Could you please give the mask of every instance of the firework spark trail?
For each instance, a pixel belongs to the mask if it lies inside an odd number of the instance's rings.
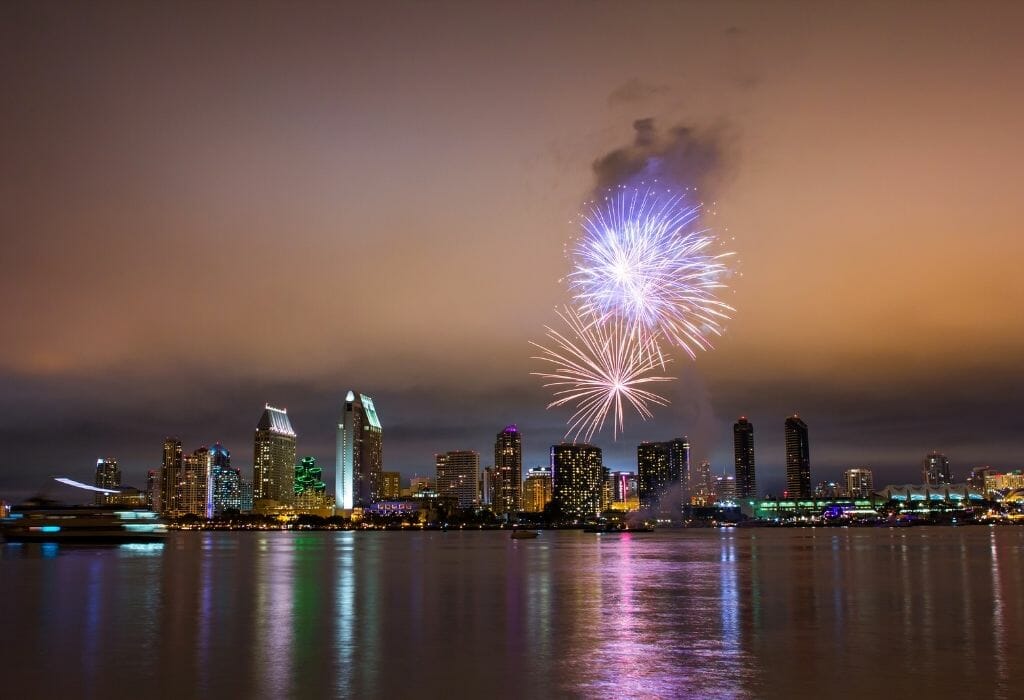
[[[668,405],[667,399],[640,386],[649,383],[671,381],[672,377],[649,375],[653,370],[670,360],[666,357],[655,357],[646,349],[647,338],[626,328],[621,319],[601,320],[583,316],[573,308],[567,307],[562,311],[556,311],[569,328],[566,334],[546,326],[551,348],[530,341],[542,354],[532,358],[554,364],[554,371],[531,373],[550,381],[543,386],[557,389],[548,408],[574,404],[575,412],[569,420],[566,435],[574,434],[574,440],[583,434],[587,442],[603,427],[610,413],[614,414],[613,425],[614,438],[623,430],[625,408],[631,405],[644,420],[653,416],[649,405]]]
[[[685,195],[650,189],[624,189],[608,197],[604,206],[594,205],[589,214],[582,217],[583,234],[572,251],[573,269],[569,276],[569,288],[582,315],[590,315],[602,321],[617,317],[626,321],[628,333],[639,334],[649,354],[662,357],[657,341],[659,336],[695,357],[696,351],[711,348],[710,335],[721,335],[723,323],[734,309],[716,297],[716,291],[725,287],[721,280],[729,271],[725,261],[732,253],[714,254],[708,250],[717,240],[709,230],[698,228],[702,205],[687,205]]]

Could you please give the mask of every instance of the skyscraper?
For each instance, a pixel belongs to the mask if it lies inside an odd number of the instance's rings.
[[[595,516],[600,514],[605,471],[602,461],[602,452],[600,448],[584,443],[573,444],[564,443],[550,447],[550,462],[553,486],[552,499],[563,517],[582,519]]]
[[[380,498],[382,462],[382,428],[372,398],[350,390],[346,396],[343,413],[337,425],[336,450],[335,492],[337,509],[350,510],[355,507],[368,507]]]
[[[493,504],[494,488],[494,466],[485,467],[481,472],[480,489],[480,503],[482,506],[491,507]]]
[[[735,470],[736,496],[741,499],[757,497],[754,443],[754,428],[745,416],[741,416],[734,425],[734,448]]]
[[[851,468],[844,471],[844,478],[846,495],[852,498],[866,498],[870,497],[873,490],[873,474],[870,468],[864,467]]]
[[[329,498],[326,492],[326,485],[322,478],[322,469],[318,466],[314,457],[304,457],[295,466],[294,489],[294,498],[293,505],[295,512],[302,514],[309,514],[321,516],[330,516],[333,512],[333,500]]]
[[[121,486],[121,473],[116,459],[111,457],[103,458],[97,460],[95,472],[95,486],[101,488],[118,490]],[[106,502],[105,495],[96,491],[95,498],[95,504],[100,505]]]
[[[394,471],[383,471],[381,474],[381,487],[380,498],[385,500],[392,499],[397,499],[401,497],[401,476],[400,472]]]
[[[494,451],[493,484],[492,508],[497,515],[514,514],[521,510],[522,460],[522,446],[521,435],[516,425],[510,425],[497,434]]]
[[[152,469],[147,471],[146,488],[146,506],[154,511],[158,510],[158,506],[160,502],[160,469]]]
[[[210,449],[211,476],[210,481],[210,509],[214,515],[222,515],[226,510],[241,511],[242,502],[241,495],[241,470],[231,467],[230,452],[219,443],[215,443]]]
[[[939,485],[952,483],[949,461],[947,457],[943,454],[938,452],[932,452],[925,456],[922,466],[922,479],[925,484],[930,485]]]
[[[522,510],[529,513],[538,513],[543,511],[545,507],[552,499],[552,472],[550,466],[538,466],[529,469],[523,487]]]
[[[436,474],[436,489],[440,497],[456,498],[459,508],[475,508],[479,502],[478,489],[479,483],[479,453],[472,451],[453,451],[442,454],[435,454]]]
[[[254,449],[254,505],[258,511],[262,508],[272,510],[276,507],[291,505],[294,495],[294,468],[296,457],[296,436],[285,409],[274,408],[267,404],[255,430]]]
[[[212,517],[212,505],[210,484],[211,480],[211,462],[210,451],[205,447],[200,447],[192,453],[183,457],[181,475],[176,496],[177,504],[177,509],[180,513],[197,515],[201,517]]]
[[[808,435],[808,427],[797,413],[785,420],[786,475],[787,483],[787,491],[789,498],[808,499],[812,497]]]
[[[637,447],[637,472],[640,506],[662,514],[681,516],[683,505],[689,502],[690,482],[690,444],[686,436],[666,442],[646,442]]]
[[[175,437],[167,437],[163,444],[163,458],[161,468],[159,493],[160,501],[156,508],[158,512],[172,514],[178,509],[176,499],[182,467],[182,445],[181,440]]]

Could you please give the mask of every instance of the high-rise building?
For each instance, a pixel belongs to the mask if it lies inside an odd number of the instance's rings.
[[[949,461],[947,457],[943,454],[938,452],[932,452],[925,456],[922,467],[922,478],[925,485],[939,485],[952,483]]]
[[[493,506],[494,490],[494,466],[482,468],[480,482],[480,506],[489,507]]]
[[[606,475],[602,460],[602,452],[600,448],[584,443],[573,444],[563,443],[550,447],[550,463],[552,475],[552,499],[563,517],[581,519],[600,515],[604,479]]]
[[[613,501],[618,502],[625,502],[632,498],[638,497],[638,482],[636,473],[628,471],[611,471],[609,475],[609,479],[611,483]]]
[[[745,416],[741,416],[734,425],[734,444],[735,476],[737,497],[741,499],[757,497],[754,442],[754,427]]]
[[[735,477],[725,474],[716,477],[714,490],[715,496],[715,502],[719,503],[730,502],[734,501],[736,497],[736,482]]]
[[[436,472],[436,489],[439,496],[457,499],[458,507],[463,509],[472,508],[478,506],[479,467],[479,453],[472,451],[453,451],[442,454],[435,454]]]
[[[209,510],[215,515],[220,515],[229,510],[234,511],[241,511],[241,470],[231,467],[230,453],[221,443],[217,443],[210,448],[210,464],[211,468],[209,502]]]
[[[401,477],[400,472],[394,471],[383,471],[381,474],[381,492],[380,497],[385,500],[393,500],[401,497]]]
[[[240,495],[240,511],[244,513],[254,511],[254,486],[253,482],[242,477],[240,480],[240,485],[239,489]]]
[[[161,467],[159,495],[160,501],[155,508],[158,512],[172,514],[178,510],[178,505],[176,501],[179,483],[181,476],[183,455],[181,440],[175,437],[167,437],[163,444],[163,458]]]
[[[350,390],[346,396],[342,415],[337,423],[335,489],[337,509],[350,510],[355,507],[367,507],[380,499],[382,463],[382,428],[372,398]]]
[[[278,507],[291,505],[294,497],[294,468],[296,460],[296,448],[297,436],[293,429],[285,409],[274,408],[267,404],[258,423],[254,440],[254,465],[253,469],[254,505],[257,510],[273,510]]]
[[[971,469],[970,475],[965,482],[970,486],[982,491],[986,490],[986,477],[995,471],[990,467],[986,466],[984,467],[975,467]]]
[[[522,443],[521,434],[517,426],[512,424],[497,434],[494,451],[494,464],[493,479],[494,485],[492,509],[498,515],[518,513],[522,508],[521,496],[522,476]]]
[[[866,498],[870,497],[873,491],[873,475],[872,470],[866,467],[857,467],[848,469],[844,471],[844,480],[846,495],[852,498]]]
[[[694,481],[691,493],[691,503],[698,505],[706,506],[712,504],[715,499],[716,489],[716,481],[715,477],[712,473],[711,465],[708,460],[702,460],[695,471]]]
[[[785,438],[787,494],[789,498],[802,499],[810,499],[812,495],[808,436],[808,427],[797,413],[785,420]]]
[[[542,512],[552,498],[552,471],[550,466],[537,466],[529,469],[523,485],[522,510],[529,513],[537,513]]]
[[[146,488],[146,506],[150,509],[157,510],[160,502],[160,469],[152,469],[147,471]]]
[[[200,447],[192,453],[183,457],[181,474],[176,495],[177,511],[183,514],[193,514],[202,517],[212,517],[212,507],[210,483],[211,479],[211,464],[210,451],[205,447]]]
[[[412,495],[414,495],[426,491],[432,491],[435,487],[434,479],[428,476],[413,475],[410,479],[410,490]]]
[[[642,508],[652,510],[660,514],[677,516],[681,515],[683,505],[689,501],[691,475],[690,470],[690,446],[688,438],[684,437],[665,442],[646,442],[637,447],[637,472],[640,504]]]
[[[119,468],[117,460],[111,457],[97,459],[95,474],[95,486],[100,488],[118,490],[121,486],[121,472]],[[100,505],[106,502],[105,494],[96,491],[95,496],[95,504]]]
[[[296,513],[329,516],[333,513],[333,501],[327,496],[325,483],[322,479],[322,469],[318,466],[314,457],[304,457],[295,466],[293,507]]]

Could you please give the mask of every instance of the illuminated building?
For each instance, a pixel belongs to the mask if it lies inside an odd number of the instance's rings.
[[[251,512],[254,508],[254,486],[252,481],[240,477],[240,512]]]
[[[967,481],[968,485],[982,490],[986,489],[986,477],[991,474],[995,473],[991,467],[973,467]]]
[[[394,471],[381,471],[381,482],[380,499],[392,500],[401,498],[401,476],[400,472]]]
[[[205,447],[201,447],[183,458],[181,475],[176,496],[178,506],[176,510],[182,514],[193,514],[202,517],[212,517],[212,507],[210,482],[211,478],[211,464],[210,451]]]
[[[107,505],[119,506],[133,509],[146,507],[146,493],[134,487],[121,485],[118,493],[104,495],[103,503]]]
[[[544,508],[552,500],[552,471],[550,466],[537,466],[529,469],[523,486],[522,510],[529,513],[536,513],[543,512]]]
[[[481,471],[480,488],[480,502],[482,506],[489,507],[493,505],[494,489],[494,470],[493,465],[485,468]]]
[[[146,506],[151,509],[156,510],[160,497],[160,469],[152,469],[147,471],[146,488]]]
[[[334,503],[326,493],[326,485],[322,478],[322,470],[316,463],[315,457],[304,457],[295,466],[293,508],[295,513],[317,515],[324,517],[332,516]]]
[[[937,452],[933,452],[926,455],[922,465],[922,480],[924,484],[933,485],[948,484],[952,482],[949,461],[945,455]]]
[[[984,477],[985,484],[984,488],[987,493],[998,491],[1009,491],[1024,488],[1024,474],[1020,470],[1003,473],[995,472],[990,470]]]
[[[436,471],[436,490],[441,498],[451,498],[456,500],[459,508],[464,509],[473,508],[478,505],[479,469],[479,454],[474,451],[454,451],[435,455]]]
[[[120,490],[121,484],[121,473],[116,459],[109,457],[97,460],[95,472],[95,486],[100,488]],[[104,494],[97,492],[95,495],[95,505],[102,505],[105,501]]]
[[[605,472],[602,462],[602,452],[600,448],[584,443],[563,443],[550,447],[550,463],[552,475],[552,499],[561,515],[568,518],[583,519],[600,515]]]
[[[241,476],[240,470],[231,466],[230,459],[230,452],[219,443],[210,448],[211,480],[210,509],[214,515],[220,515],[229,510],[242,511]]]
[[[812,496],[809,453],[808,428],[806,423],[795,414],[785,420],[786,481],[787,485],[787,494],[789,498],[808,499]]]
[[[691,497],[690,501],[692,505],[707,506],[712,505],[715,500],[715,478],[712,472],[711,465],[708,460],[702,460],[694,472],[694,478],[691,488]]]
[[[741,416],[734,425],[734,447],[735,473],[737,496],[742,499],[756,497],[757,487],[756,478],[754,442],[754,428],[747,418]]]
[[[274,408],[267,404],[257,426],[254,442],[254,465],[253,469],[254,507],[257,511],[269,512],[292,503],[294,495],[294,468],[296,457],[296,445],[297,437],[291,425],[286,410]]]
[[[821,481],[816,486],[814,490],[814,498],[838,498],[845,495],[844,487],[833,481]]]
[[[736,500],[736,482],[735,477],[723,474],[715,478],[714,495],[716,503],[732,502]]]
[[[155,510],[162,513],[174,513],[177,509],[176,496],[178,488],[178,483],[181,475],[183,454],[181,440],[175,437],[169,437],[164,440],[163,447],[163,456],[160,475],[159,502],[155,504]]]
[[[382,427],[372,399],[364,394],[349,391],[346,396],[342,415],[337,425],[336,441],[335,490],[337,509],[347,511],[355,507],[367,507],[380,498],[382,465]]]
[[[510,425],[497,434],[494,450],[494,460],[492,510],[497,514],[514,514],[521,510],[522,462],[522,437],[516,425]]]
[[[434,481],[431,477],[415,475],[410,480],[410,490],[413,495],[426,491],[433,491],[435,486]]]
[[[689,499],[690,465],[689,467],[690,445],[687,437],[683,437],[667,442],[646,442],[637,447],[637,459],[638,494],[641,507],[663,515],[676,516],[681,515],[682,507]]]
[[[865,498],[870,497],[873,491],[873,474],[870,468],[865,467],[849,468],[844,471],[845,495],[851,498]]]

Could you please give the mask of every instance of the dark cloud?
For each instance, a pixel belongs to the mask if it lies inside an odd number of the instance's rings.
[[[595,181],[595,196],[611,188],[624,185],[628,186],[657,181],[678,188],[695,188],[700,192],[710,191],[720,184],[730,166],[730,151],[724,127],[699,128],[691,125],[679,124],[666,130],[659,129],[654,118],[648,117],[633,121],[634,137],[629,145],[615,149],[596,159],[592,165]]]
[[[670,88],[666,85],[651,84],[634,77],[614,89],[610,94],[608,99],[609,105],[633,104],[646,101],[658,96],[668,93]]]

